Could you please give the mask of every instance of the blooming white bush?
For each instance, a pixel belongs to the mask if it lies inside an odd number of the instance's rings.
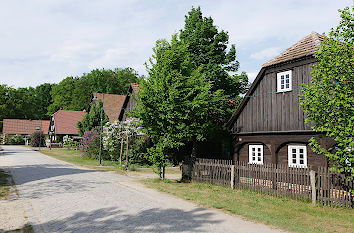
[[[73,139],[67,135],[63,137],[63,145],[69,147],[73,145]]]
[[[127,120],[123,122],[119,121],[115,121],[114,123],[106,123],[103,128],[103,134],[102,141],[104,149],[110,152],[111,156],[111,157],[115,155],[113,154],[118,154],[118,150],[120,149],[122,137],[125,141],[127,136],[132,137],[136,136],[139,132],[139,126],[140,122],[137,119],[133,118],[128,118]]]

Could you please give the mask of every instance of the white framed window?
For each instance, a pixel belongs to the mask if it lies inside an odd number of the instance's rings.
[[[249,145],[249,163],[252,164],[263,164],[263,145]]]
[[[292,71],[290,70],[288,71],[277,73],[277,92],[284,92],[291,91],[292,89]]]
[[[307,151],[306,146],[300,145],[289,145],[288,148],[288,166],[291,167],[307,168]]]

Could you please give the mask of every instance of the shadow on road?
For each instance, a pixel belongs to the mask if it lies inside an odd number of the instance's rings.
[[[55,195],[75,193],[88,191],[96,188],[100,185],[109,183],[104,181],[97,182],[84,180],[85,181],[75,181],[71,179],[65,179],[61,178],[53,180],[38,182],[35,183],[36,188],[34,191],[33,189],[29,192],[24,191],[20,194],[22,198],[34,199],[38,199]]]
[[[39,180],[55,177],[83,173],[90,173],[97,172],[96,170],[84,169],[79,169],[69,166],[62,165],[58,164],[40,164],[36,165],[31,165],[11,166],[11,172],[14,176],[14,180],[17,185]],[[22,175],[16,175],[20,173]]]
[[[39,227],[44,226],[44,229],[48,230],[51,232],[104,232],[187,232],[208,231],[208,226],[211,224],[216,224],[222,222],[219,220],[211,220],[212,214],[210,213],[202,213],[200,212],[206,209],[200,208],[196,208],[190,211],[184,211],[180,209],[162,209],[154,208],[144,210],[138,213],[129,214],[114,208],[105,208],[89,212],[79,212],[71,217],[64,219],[51,221],[44,223]],[[203,230],[197,229],[204,225]]]

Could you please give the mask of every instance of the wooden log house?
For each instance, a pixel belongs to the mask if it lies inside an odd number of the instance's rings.
[[[135,99],[137,98],[137,94],[139,87],[140,86],[136,83],[131,83],[129,87],[128,92],[125,97],[124,101],[119,114],[118,119],[120,121],[125,121],[127,117],[127,113],[131,110],[135,108],[136,104],[136,103]]]
[[[310,84],[312,66],[316,63],[316,59],[313,55],[316,50],[316,46],[325,38],[316,32],[312,32],[276,57],[263,65],[256,78],[243,100],[229,121],[227,125],[232,135],[233,151],[233,157],[234,161],[244,161],[249,163],[258,164],[270,163],[279,164],[286,164],[290,167],[327,167],[328,165],[326,158],[315,153],[311,149],[308,145],[308,141],[312,137],[319,139],[322,146],[330,147],[332,141],[321,137],[322,135],[311,130],[311,127],[305,124],[305,115],[303,110],[299,105],[299,95],[301,92],[300,83]]]

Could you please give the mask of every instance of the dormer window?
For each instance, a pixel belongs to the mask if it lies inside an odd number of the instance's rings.
[[[290,70],[288,71],[277,73],[277,92],[284,92],[291,91],[292,89],[292,71]]]

